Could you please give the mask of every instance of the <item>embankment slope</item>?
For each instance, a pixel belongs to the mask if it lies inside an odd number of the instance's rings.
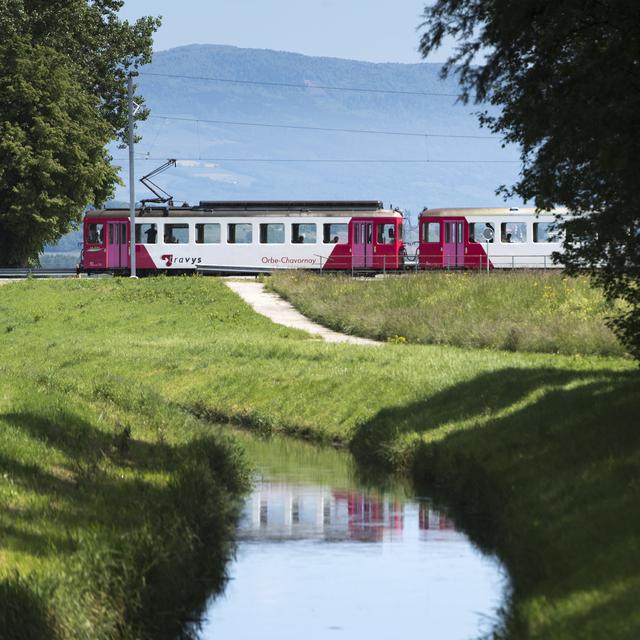
[[[0,330],[1,372],[5,380],[13,376],[28,393],[43,388],[60,395],[112,403],[138,416],[158,404],[213,420],[228,419],[264,431],[278,431],[351,446],[361,461],[413,472],[416,478],[438,484],[452,501],[472,508],[459,511],[479,543],[501,554],[513,576],[514,596],[504,624],[508,637],[565,638],[635,638],[640,625],[634,604],[640,597],[637,500],[640,441],[636,427],[640,378],[635,364],[623,358],[572,356],[447,347],[391,344],[382,349],[326,344],[296,330],[278,326],[255,314],[218,280],[199,278],[157,278],[134,282],[125,279],[53,282],[26,282],[2,289]],[[31,556],[33,543],[21,532],[20,543]]]

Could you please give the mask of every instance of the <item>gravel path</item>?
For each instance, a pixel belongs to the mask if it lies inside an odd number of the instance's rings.
[[[267,317],[278,324],[302,330],[321,337],[327,342],[355,344],[370,346],[381,346],[383,343],[369,339],[337,333],[310,320],[297,311],[292,305],[275,294],[266,291],[263,284],[253,281],[226,280],[225,284],[235,292],[257,312]]]

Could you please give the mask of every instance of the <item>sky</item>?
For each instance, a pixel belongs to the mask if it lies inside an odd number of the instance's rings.
[[[315,56],[326,56],[376,62],[418,63],[422,61],[418,52],[419,34],[417,30],[426,0],[184,0],[126,0],[120,16],[131,21],[144,15],[163,16],[163,25],[155,35],[155,50],[162,50],[189,44],[222,44],[248,48],[261,48],[294,52]],[[450,50],[446,46],[428,58],[428,62],[443,62]]]

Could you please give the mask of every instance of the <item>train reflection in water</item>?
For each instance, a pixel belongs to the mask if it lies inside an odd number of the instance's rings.
[[[417,635],[442,640],[489,637],[496,610],[502,605],[503,580],[500,567],[493,558],[482,555],[434,503],[411,495],[411,486],[389,478],[385,491],[367,487],[348,453],[281,438],[257,438],[240,431],[239,436],[256,471],[253,494],[248,497],[238,535],[239,540],[235,561],[229,565],[229,581],[225,594],[210,605],[200,639],[207,640],[226,638],[273,640],[326,640],[330,638],[389,640]]]
[[[327,541],[344,541],[381,542],[386,539],[401,537],[405,524],[405,504],[398,498],[374,492],[365,493],[306,485],[293,485],[261,480],[255,483],[253,492],[247,501],[240,524],[239,537],[244,540],[276,540],[319,539]],[[411,526],[417,526],[422,533],[435,532],[456,534],[453,522],[428,500],[420,500],[418,504],[418,517],[410,518]]]

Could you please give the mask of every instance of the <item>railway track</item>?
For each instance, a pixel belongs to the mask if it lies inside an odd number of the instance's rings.
[[[0,279],[15,279],[31,277],[36,278],[63,278],[76,277],[77,273],[75,268],[59,268],[55,269],[51,268],[0,268]]]

